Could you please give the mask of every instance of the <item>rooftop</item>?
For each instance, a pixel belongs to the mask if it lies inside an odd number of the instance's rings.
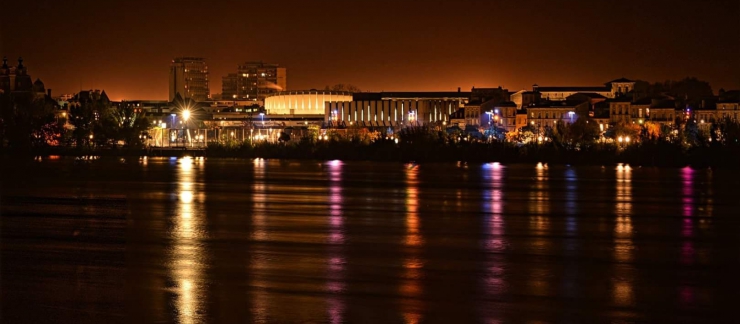
[[[561,87],[538,87],[538,92],[610,92],[611,90],[610,88],[603,86],[563,86]]]
[[[371,92],[353,93],[354,101],[367,100],[401,99],[435,99],[450,98],[457,99],[461,98],[466,99],[470,97],[471,92],[465,92],[452,91],[448,92]]]
[[[609,82],[607,83],[631,83],[635,82],[635,81],[622,77],[623,78],[616,79]]]

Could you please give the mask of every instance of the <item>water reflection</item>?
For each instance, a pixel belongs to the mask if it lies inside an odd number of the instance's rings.
[[[693,218],[695,210],[693,180],[694,170],[689,167],[686,167],[681,170],[682,188],[682,200],[683,204],[682,209],[682,235],[683,241],[681,251],[681,263],[688,265],[692,265],[695,252],[694,246],[692,238],[694,235],[694,222]]]
[[[616,181],[615,214],[616,218],[614,232],[614,259],[620,262],[626,263],[633,261],[633,254],[634,246],[632,238],[633,233],[632,222],[632,168],[628,165],[619,164],[616,169]],[[621,306],[629,306],[633,304],[634,273],[631,267],[620,266],[615,268],[615,274],[612,279],[612,296],[615,303]]]
[[[203,209],[204,194],[197,185],[195,176],[196,170],[201,171],[203,167],[202,163],[195,164],[192,158],[186,157],[178,160],[177,175],[177,206],[174,221],[173,236],[175,241],[172,256],[172,276],[176,283],[177,295],[175,303],[179,323],[200,323],[204,315],[202,301],[205,287],[202,277],[206,262],[201,240],[205,239],[203,220],[204,220]]]
[[[536,173],[535,181],[529,191],[529,233],[532,237],[530,249],[534,255],[545,255],[549,253],[552,242],[548,237],[550,226],[550,221],[549,217],[550,207],[549,168],[546,164],[538,163],[535,169]],[[545,296],[550,288],[550,280],[548,276],[551,275],[551,271],[539,266],[534,266],[529,269],[528,287],[531,294],[538,296]]]
[[[329,208],[330,212],[329,219],[329,243],[328,252],[329,258],[327,272],[327,282],[326,289],[329,294],[327,305],[328,316],[331,323],[344,323],[345,304],[342,295],[346,288],[344,283],[345,259],[343,252],[343,245],[345,240],[344,231],[343,199],[341,182],[342,176],[342,161],[332,161],[328,163],[330,184],[329,185]]]
[[[578,227],[576,216],[578,212],[578,178],[575,168],[571,167],[567,167],[564,173],[565,187],[565,227],[564,254],[568,257],[573,257],[577,255],[578,243],[577,237],[578,235],[577,231]],[[578,269],[575,262],[566,262],[561,283],[562,295],[568,297],[575,298],[577,294]]]
[[[252,216],[253,230],[251,234],[251,238],[256,241],[265,241],[269,239],[266,224],[266,217],[265,213],[267,208],[267,198],[265,178],[265,172],[266,168],[264,159],[258,158],[253,161],[254,171],[254,178],[252,186],[252,191],[253,209]]]
[[[681,170],[682,190],[682,200],[683,204],[682,209],[682,244],[680,254],[680,263],[684,265],[693,265],[696,257],[696,251],[693,238],[695,234],[694,223],[695,210],[696,204],[694,200],[694,179],[695,171],[689,167],[686,167]],[[684,307],[692,306],[694,302],[695,288],[692,283],[683,281],[680,290],[679,303]]]
[[[545,164],[539,163],[536,167],[536,175],[534,184],[529,192],[529,205],[530,219],[529,219],[531,231],[535,238],[533,242],[536,249],[540,249],[547,250],[549,242],[543,237],[547,232],[549,228],[549,220],[548,215],[550,211],[550,194],[548,180],[549,182],[549,167]]]
[[[402,296],[406,299],[402,305],[403,316],[406,323],[419,323],[422,319],[422,304],[420,300],[422,293],[421,281],[424,264],[420,257],[420,248],[423,244],[423,239],[419,230],[419,213],[418,170],[418,166],[413,164],[405,166],[406,202],[406,226],[405,249],[406,257],[403,262],[404,272],[400,290]]]
[[[252,185],[252,196],[253,206],[251,216],[252,223],[251,240],[259,242],[264,242],[269,240],[268,231],[266,221],[267,200],[266,183],[266,167],[265,160],[257,157],[253,162],[254,171]],[[253,322],[263,322],[269,319],[270,313],[268,307],[268,294],[267,290],[269,281],[265,276],[269,266],[267,256],[260,254],[260,251],[254,251],[252,258],[251,267],[250,271],[252,280],[251,284],[253,293],[253,303],[252,308]]]
[[[632,255],[633,243],[631,238],[633,233],[631,215],[632,217],[632,184],[631,180],[632,174],[631,166],[619,164],[616,170],[616,180],[615,213],[616,217],[615,230],[615,258],[622,262],[627,262],[632,260]]]
[[[503,177],[505,168],[497,162],[483,165],[483,208],[484,215],[483,220],[483,249],[486,253],[485,270],[482,280],[483,293],[485,300],[500,299],[507,292],[507,285],[505,277],[505,261],[503,255],[507,247],[504,235],[505,224],[503,214],[504,182]],[[490,314],[496,309],[487,303],[482,303],[481,308],[486,322],[494,322],[501,314]]]

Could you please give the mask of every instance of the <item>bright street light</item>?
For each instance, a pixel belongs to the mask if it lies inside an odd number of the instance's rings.
[[[183,117],[186,122],[187,122],[191,115],[191,112],[188,110],[184,110],[182,114],[183,114]]]

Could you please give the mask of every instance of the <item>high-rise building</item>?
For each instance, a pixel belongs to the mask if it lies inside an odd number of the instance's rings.
[[[237,91],[237,73],[230,73],[226,76],[222,77],[222,88],[221,99],[225,100],[236,99]]]
[[[236,74],[237,98],[242,99],[264,102],[265,97],[276,92],[287,90],[287,81],[286,68],[281,67],[277,64],[271,64],[260,62],[247,62],[238,66],[238,73]],[[225,86],[222,93],[226,93]]]
[[[204,101],[210,98],[208,75],[208,68],[204,58],[194,57],[181,57],[173,59],[170,67],[169,84],[169,100],[173,101],[178,92],[183,99],[191,99],[195,101]]]

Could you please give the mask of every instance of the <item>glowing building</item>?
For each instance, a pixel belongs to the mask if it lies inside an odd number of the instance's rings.
[[[449,116],[456,111],[469,100],[470,92],[461,92],[392,92],[370,93],[355,93],[351,102],[330,102],[325,103],[324,120],[325,124],[330,127],[345,127],[355,125],[363,127],[398,127],[406,125],[419,125],[433,123],[444,123],[449,122]]]
[[[316,90],[306,90],[304,91],[286,91],[278,92],[265,98],[265,108],[268,115],[314,115],[321,116],[325,115],[325,103],[349,102],[353,100],[353,93],[342,91]]]

